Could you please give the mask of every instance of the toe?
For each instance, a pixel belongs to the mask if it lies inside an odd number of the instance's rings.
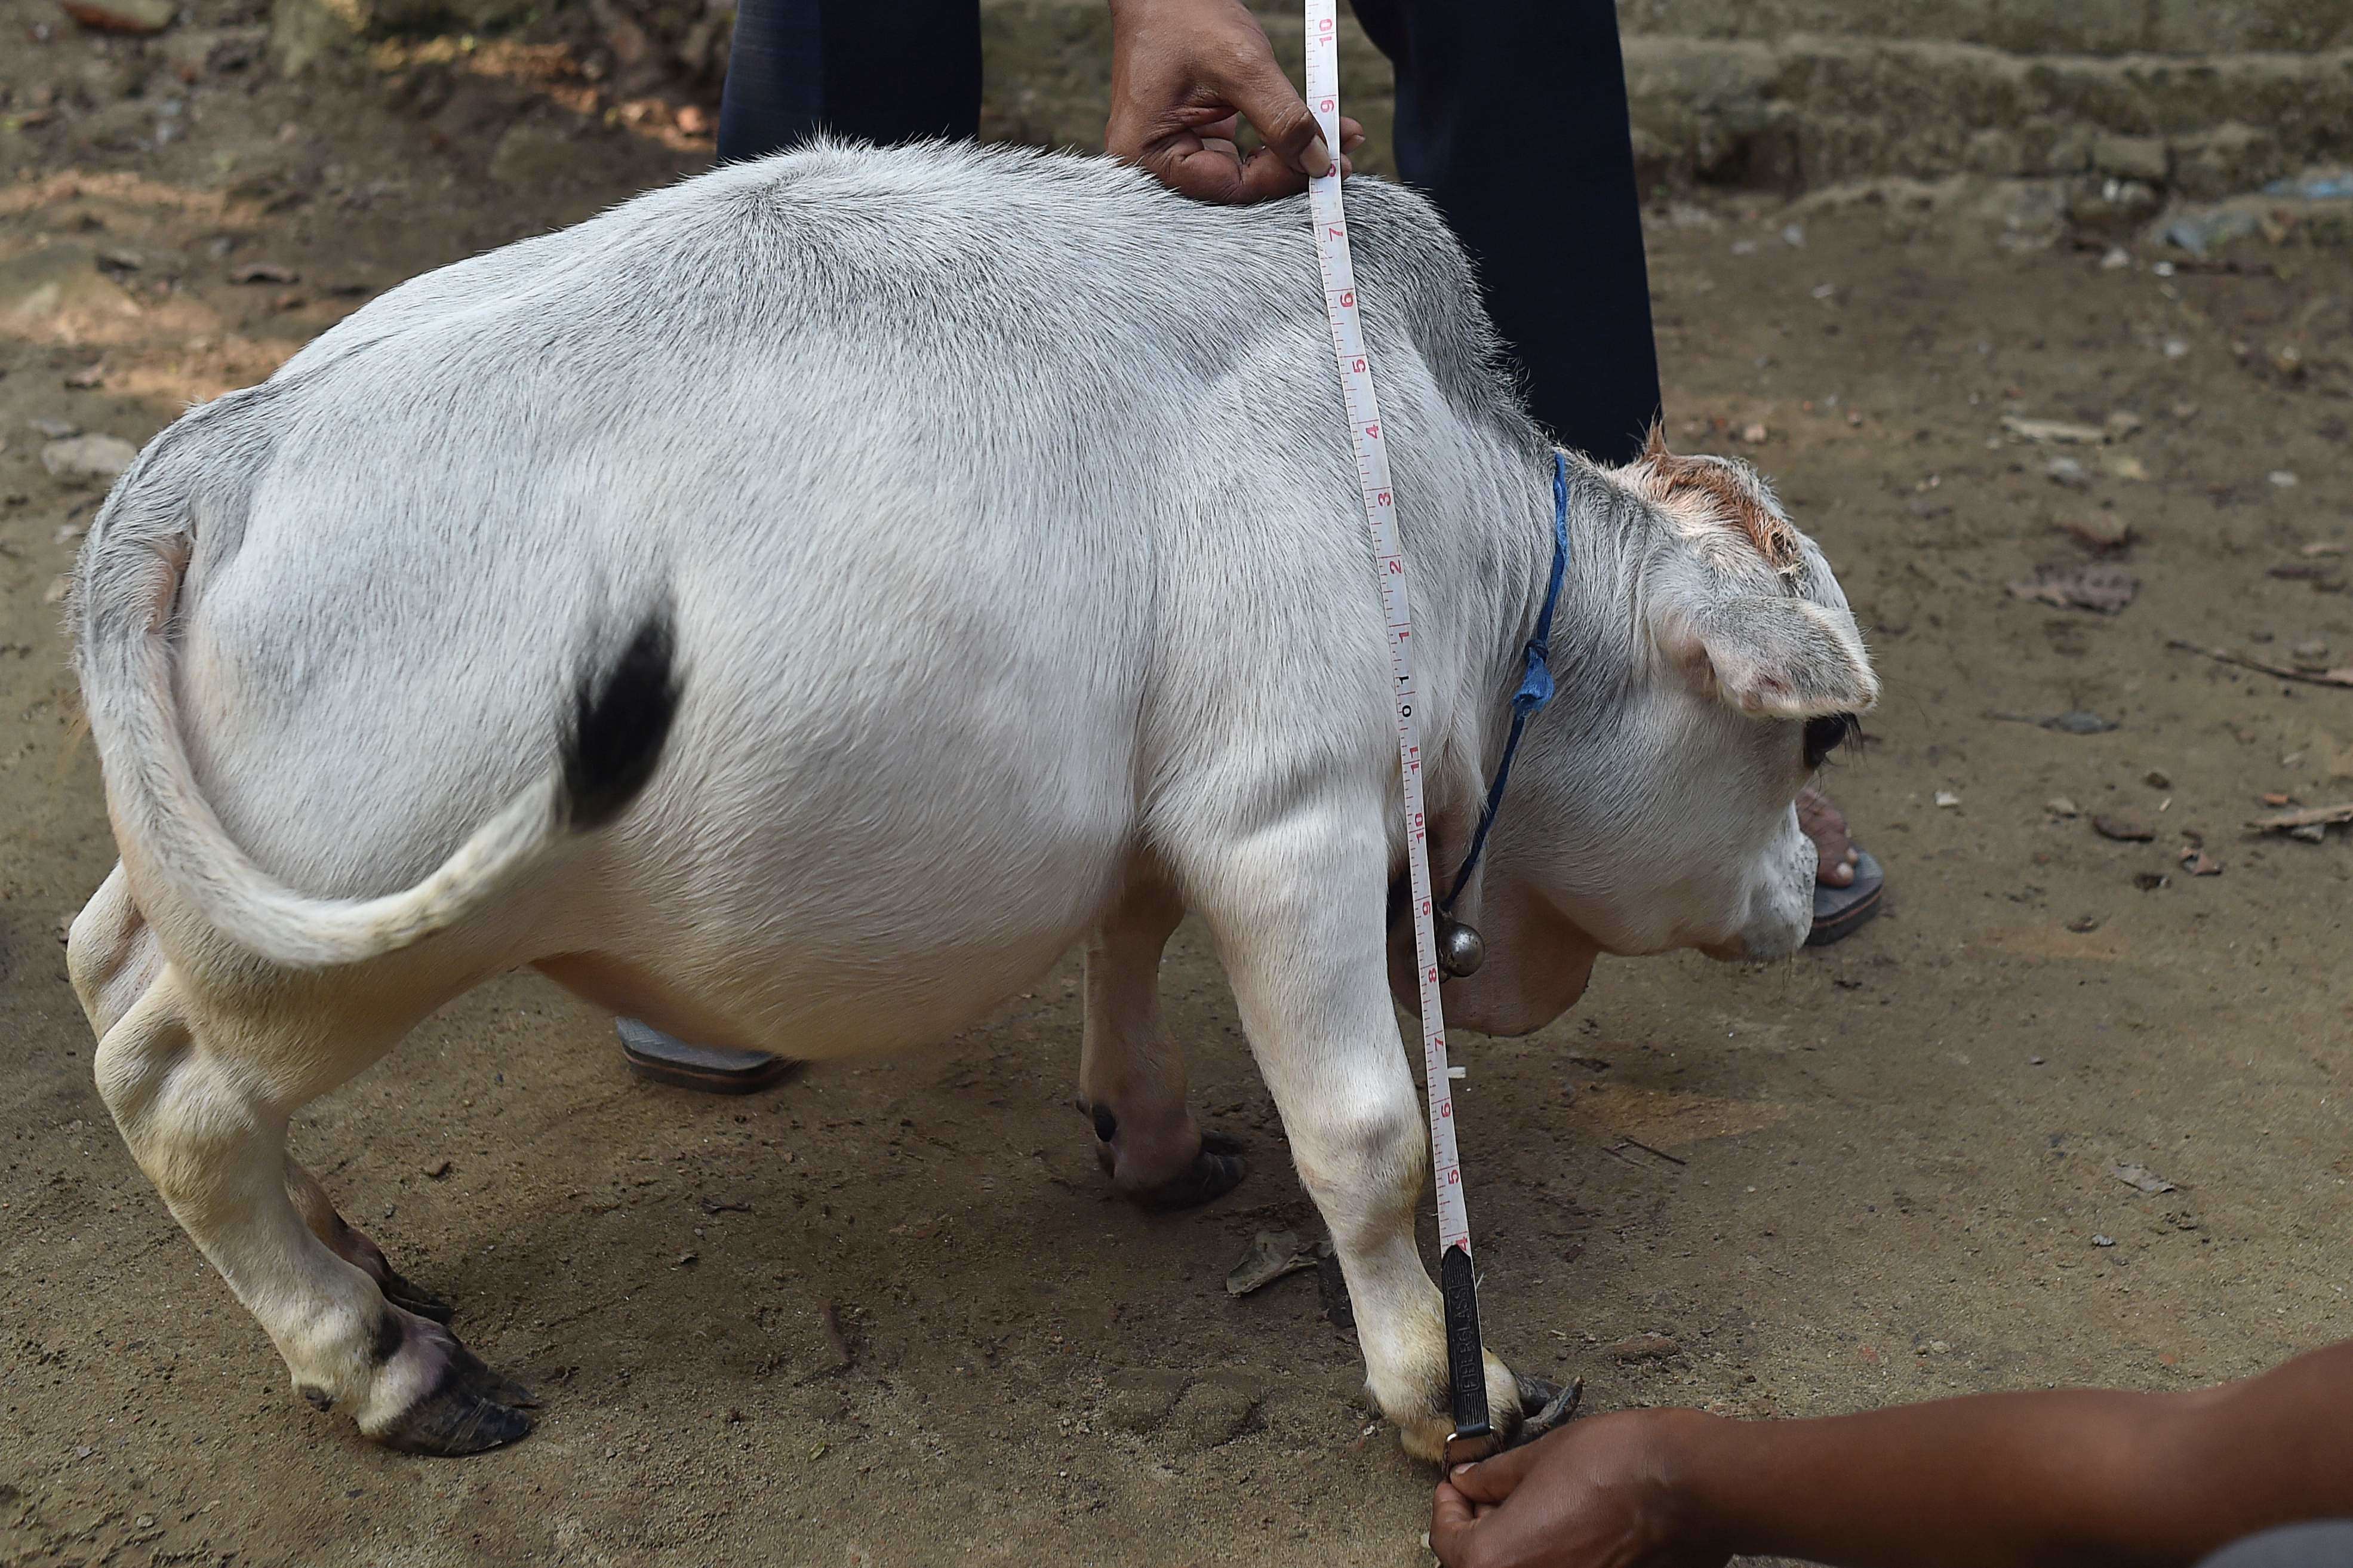
[[[396,1272],[393,1272],[380,1284],[383,1294],[389,1303],[406,1311],[439,1323],[448,1324],[454,1317],[454,1308],[450,1304],[419,1287]]]
[[[1534,1441],[1572,1419],[1582,1401],[1583,1380],[1575,1378],[1565,1389],[1541,1379],[1521,1375],[1518,1380],[1523,1418],[1510,1443],[1514,1447]]]

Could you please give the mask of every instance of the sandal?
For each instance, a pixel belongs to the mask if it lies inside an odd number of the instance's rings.
[[[801,1075],[807,1064],[765,1053],[695,1044],[679,1039],[638,1020],[622,1018],[616,1022],[625,1060],[635,1074],[651,1081],[702,1093],[749,1094],[776,1086]]]
[[[1834,943],[1852,934],[1879,912],[1885,885],[1883,869],[1872,855],[1858,849],[1853,881],[1842,887],[1816,883],[1813,893],[1813,923],[1805,945],[1818,948]]]

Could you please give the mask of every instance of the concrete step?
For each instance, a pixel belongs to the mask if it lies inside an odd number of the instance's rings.
[[[1790,193],[1889,175],[1930,179],[1962,171],[2003,177],[2116,179],[2160,193],[2210,198],[2249,189],[2290,169],[2353,157],[2353,48],[2231,52],[2192,57],[2160,52],[2024,54],[1976,42],[1801,34],[1770,41],[1634,33],[1624,41],[1638,157],[1647,186],[1713,185]],[[1109,26],[1103,0],[987,0],[983,15],[991,93],[985,134],[1099,148],[1107,101]],[[1390,171],[1391,72],[1343,10],[1343,102],[1372,132],[1362,165]],[[2122,10],[2106,0],[2027,7],[2016,0],[1955,0],[1952,11],[1985,15]],[[1287,65],[1297,70],[1301,24],[1295,6],[1265,5],[1261,16]],[[2315,37],[2353,16],[2353,0],[2308,3],[2275,14],[2310,14]],[[2133,0],[2131,10],[2160,18],[2176,15],[2170,0]],[[2274,16],[2264,5],[2218,5],[2219,16]],[[1671,18],[1686,0],[1628,0]],[[1882,10],[1897,20],[1931,7],[1899,0]],[[1715,0],[1688,0],[1694,26]]]

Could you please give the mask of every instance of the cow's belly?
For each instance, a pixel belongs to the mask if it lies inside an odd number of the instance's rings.
[[[576,952],[543,959],[534,967],[578,995],[619,1015],[638,1018],[686,1040],[818,1062],[895,1054],[939,1042],[979,1022],[1008,997],[1034,985],[1082,933],[1058,929],[1005,947],[904,955],[880,965],[871,957],[851,964],[817,953],[748,950],[730,955],[704,951],[687,955]]]

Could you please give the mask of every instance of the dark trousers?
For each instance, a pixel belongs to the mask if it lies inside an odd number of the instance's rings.
[[[1397,68],[1397,154],[1401,175],[1430,196],[1476,261],[1489,313],[1525,370],[1530,409],[1561,443],[1609,462],[1633,457],[1661,403],[1621,58],[1612,0],[1354,0],[1359,21]],[[795,143],[819,128],[878,142],[975,134],[981,95],[977,0],[742,0],[736,25],[718,140],[723,161],[759,156]]]

